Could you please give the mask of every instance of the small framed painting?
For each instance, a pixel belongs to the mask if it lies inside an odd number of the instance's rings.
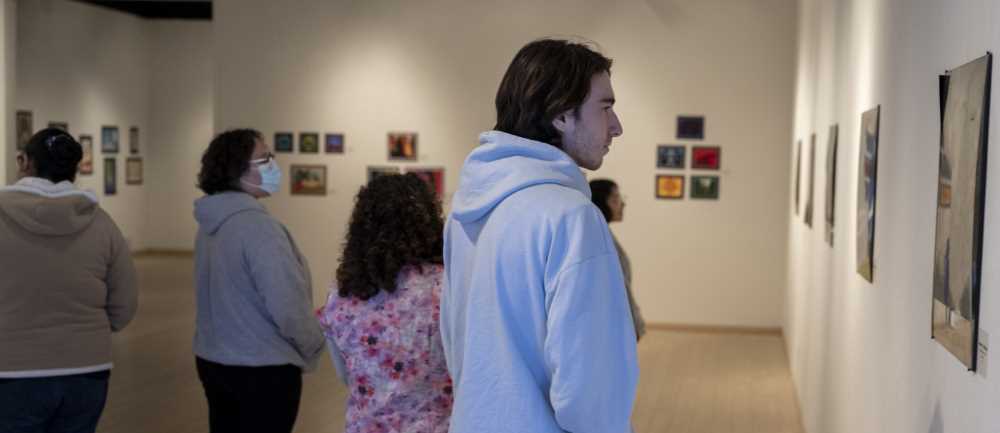
[[[388,148],[388,156],[390,160],[403,160],[416,161],[418,152],[418,135],[415,133],[389,133],[387,142]]]
[[[299,133],[299,153],[319,153],[319,133]]]
[[[50,121],[48,125],[49,128],[54,128],[59,129],[65,132],[69,132],[68,123],[64,122]]]
[[[119,149],[119,132],[117,126],[103,126],[101,131],[102,143],[102,153],[118,153]]]
[[[715,200],[719,199],[720,180],[718,176],[692,176],[691,181],[691,190],[690,194],[692,199],[711,199]]]
[[[291,183],[291,195],[326,195],[327,187],[327,174],[325,165],[297,165],[293,164],[290,169]]]
[[[444,168],[408,168],[406,171],[407,174],[413,174],[422,179],[435,193],[438,199],[442,200],[445,194],[444,185],[444,176],[445,172]]]
[[[374,179],[380,176],[387,175],[399,174],[401,170],[397,167],[391,166],[369,166],[367,169],[367,182],[370,182]]]
[[[655,195],[657,199],[682,199],[684,195],[684,186],[685,180],[684,176],[674,175],[656,175]]]
[[[686,150],[685,146],[679,145],[659,145],[657,148],[657,168],[676,169],[682,169],[685,167],[686,159]]]
[[[143,160],[139,157],[129,157],[126,161],[126,184],[131,185],[141,185],[143,182]]]
[[[325,153],[333,153],[340,154],[344,153],[344,134],[340,133],[327,133],[325,136]]]
[[[16,112],[16,151],[23,151],[27,144],[33,134],[33,115],[31,111],[20,110]]]
[[[92,135],[84,134],[79,136],[79,142],[82,148],[83,155],[78,167],[79,174],[84,175],[89,175],[93,174],[93,140]]]
[[[140,149],[139,146],[139,131],[138,127],[132,126],[129,130],[129,146],[130,154],[138,154]]]
[[[691,169],[719,170],[721,157],[721,149],[717,146],[697,146],[692,148],[692,162]]]
[[[290,153],[294,151],[293,144],[293,134],[290,132],[276,132],[274,138],[274,151],[284,153]]]
[[[115,195],[117,191],[117,183],[116,160],[115,158],[104,158],[104,192],[106,196]]]
[[[704,139],[704,132],[705,120],[704,116],[678,116],[677,121],[677,139],[691,139],[700,140]]]

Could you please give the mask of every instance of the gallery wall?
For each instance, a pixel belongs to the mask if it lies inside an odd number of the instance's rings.
[[[0,69],[0,105],[1,103],[0,114],[5,121],[0,122],[0,147],[0,181],[7,183],[8,175],[15,171],[14,142],[14,109],[16,81],[15,77],[16,69],[16,31],[17,25],[16,0],[2,0],[0,4],[0,49],[0,57],[4,62],[4,67]]]
[[[148,193],[144,185],[125,185],[126,158],[133,155],[129,153],[129,127],[139,127],[140,149],[138,156],[148,156],[150,113],[150,47],[151,29],[143,19],[103,8],[65,0],[18,1],[17,14],[17,44],[15,109],[32,111],[34,130],[43,129],[50,122],[66,122],[74,137],[89,133],[94,139],[93,175],[78,175],[77,184],[99,194],[101,207],[114,218],[134,251],[146,247]],[[104,125],[117,126],[119,131],[119,151],[115,154],[101,154],[101,130]],[[116,158],[117,190],[116,195],[104,195],[104,157]]]
[[[447,194],[455,192],[462,160],[477,144],[477,135],[495,123],[493,99],[502,74],[516,51],[529,40],[548,35],[575,35],[594,40],[615,61],[612,77],[625,134],[616,140],[602,170],[589,175],[615,178],[627,200],[625,222],[611,225],[633,262],[635,294],[648,322],[773,327],[780,326],[783,308],[788,216],[784,206],[788,188],[786,143],[792,120],[796,8],[794,0],[621,2],[614,5],[596,1],[513,2],[453,1],[408,2],[302,1],[293,6],[265,0],[220,0],[215,2],[215,128],[256,127],[271,139],[276,131],[345,133],[346,153],[333,155],[279,154],[279,161],[286,174],[290,164],[324,164],[330,181],[326,197],[289,195],[286,175],[282,192],[265,203],[288,226],[311,261],[318,299],[323,296],[335,270],[354,194],[366,179],[366,166],[445,167]],[[676,115],[697,113],[706,117],[705,140],[685,143],[722,146],[721,195],[718,201],[654,200],[655,174],[698,174],[691,170],[656,170],[656,144],[675,144]],[[385,135],[393,130],[418,132],[419,154],[417,162],[389,163]]]
[[[793,375],[800,398],[806,428],[809,433],[871,432],[888,433],[996,432],[1000,417],[994,403],[1000,400],[1000,367],[989,353],[977,373],[970,372],[956,357],[930,338],[940,135],[939,75],[1000,47],[1000,10],[993,1],[945,2],[930,0],[847,0],[838,2],[803,0],[800,11],[794,135],[786,140],[786,152],[793,156],[786,169],[794,180],[796,141],[802,140],[801,207],[797,215],[794,208],[794,183],[789,190],[784,211],[791,219],[788,237],[788,287],[785,329]],[[859,150],[861,113],[878,105],[881,109],[876,191],[873,283],[862,278],[856,270]],[[987,175],[980,327],[984,332],[983,341],[989,347],[991,336],[1000,335],[1000,280],[994,263],[1000,250],[996,175]],[[839,124],[834,239],[832,248],[823,238],[828,127]],[[803,223],[809,168],[809,138],[817,136],[813,227]],[[989,152],[987,172],[1000,171],[1000,152]],[[999,124],[995,113],[988,119],[994,131]],[[988,98],[996,111],[996,91]]]

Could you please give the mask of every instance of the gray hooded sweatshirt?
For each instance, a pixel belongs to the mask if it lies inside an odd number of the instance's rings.
[[[284,226],[275,219],[248,193],[228,192],[203,197],[195,201],[195,217],[200,226],[196,240],[195,273],[197,296],[197,324],[193,349],[198,357],[221,364],[240,366],[264,366],[292,364],[311,371],[323,350],[324,336],[312,312],[312,296],[311,279],[307,263]]]

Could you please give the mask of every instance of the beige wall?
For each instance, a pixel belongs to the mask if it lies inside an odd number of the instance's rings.
[[[173,21],[157,20],[148,22],[152,30],[152,44],[150,135],[151,146],[148,161],[148,179],[147,188],[151,205],[146,208],[149,228],[147,244],[150,248],[172,250],[193,250],[197,227],[192,215],[194,200],[202,194],[196,187],[196,178],[202,152],[212,137],[213,129],[213,84],[212,23],[207,21]]]
[[[616,141],[603,169],[591,176],[616,178],[628,200],[625,222],[612,226],[633,260],[636,295],[649,321],[721,325],[780,326],[783,309],[788,216],[784,206],[788,191],[787,148],[792,117],[796,3],[791,0],[628,1],[611,4],[594,0],[538,2],[523,0],[502,3],[478,1],[319,1],[217,0],[215,4],[215,130],[254,126],[270,137],[278,130],[346,133],[346,155],[279,155],[285,173],[291,163],[326,164],[331,182],[326,198],[288,196],[287,176],[283,192],[265,202],[275,215],[287,224],[312,264],[318,299],[333,276],[354,194],[364,181],[367,165],[386,165],[386,131],[418,131],[421,161],[400,166],[446,166],[447,191],[454,192],[462,160],[477,143],[477,134],[494,125],[493,96],[505,68],[518,48],[534,38],[550,35],[578,35],[597,41],[614,60],[613,81],[626,134]],[[707,115],[707,143],[723,146],[722,199],[716,202],[654,201],[655,145],[675,142],[675,115],[688,113]]]
[[[996,402],[1000,401],[1000,367],[991,356],[985,364],[986,373],[973,374],[930,337],[930,331],[939,135],[938,74],[981,56],[1000,44],[1000,12],[994,2],[945,2],[933,0],[847,0],[838,2],[803,0],[799,20],[798,79],[793,138],[806,142],[810,133],[818,134],[815,202],[818,221],[811,230],[793,215],[790,194],[784,210],[793,219],[789,229],[788,302],[785,327],[793,374],[801,400],[805,424],[810,433],[870,432],[891,433],[995,432],[1000,423]],[[855,271],[858,148],[861,112],[880,104],[881,113],[877,184],[874,285],[864,280]],[[995,260],[1000,239],[995,229],[1000,203],[994,199],[996,176],[988,176],[980,317],[980,327],[991,335],[1000,335],[1000,300]],[[834,247],[824,244],[822,230],[825,196],[827,130],[834,122],[840,125],[836,200],[836,232]],[[1000,153],[990,152],[988,172],[997,169]],[[997,116],[995,108],[989,122],[996,131]],[[802,180],[804,189],[808,171],[804,166]],[[998,99],[990,95],[994,109]]]
[[[0,182],[9,183],[16,174],[14,130],[15,109],[14,109],[16,82],[15,78],[16,68],[16,52],[17,4],[15,0],[2,0],[0,4],[0,23],[3,27],[0,31],[0,56],[4,61],[4,65],[0,70],[2,88],[0,88],[0,102],[2,106],[0,114],[4,120],[0,122],[0,137],[4,137],[0,143]]]
[[[73,1],[57,0],[20,1],[17,8],[17,44],[15,109],[32,110],[34,130],[45,128],[50,121],[67,121],[72,135],[89,134],[94,137],[94,175],[78,176],[77,185],[96,191],[101,199],[101,205],[114,219],[134,249],[145,248],[147,192],[145,186],[125,185],[125,160],[128,155],[129,126],[140,127],[141,156],[148,157],[149,150],[150,62],[149,48],[150,30],[145,21],[133,16]],[[116,157],[118,180],[117,195],[105,197],[103,186],[103,156],[100,151],[101,125],[118,125],[120,138],[120,150]]]

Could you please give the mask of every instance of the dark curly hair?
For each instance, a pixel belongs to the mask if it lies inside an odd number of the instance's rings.
[[[427,184],[414,174],[379,176],[360,189],[350,221],[343,252],[336,274],[339,297],[353,297],[368,300],[384,290],[392,294],[396,289],[396,280],[402,268],[409,265],[441,264],[443,244],[442,238],[443,226],[440,203],[435,194]]]
[[[74,182],[83,153],[82,146],[69,134],[59,128],[46,128],[34,134],[29,140],[24,149],[25,156],[32,164],[35,170],[34,176],[47,179],[55,184],[64,181]]]
[[[251,129],[236,129],[223,132],[216,136],[211,142],[201,158],[202,166],[198,176],[198,187],[205,193],[210,195],[228,191],[243,191],[239,186],[239,180],[247,170],[257,141],[263,141],[262,135],[259,131]]]

